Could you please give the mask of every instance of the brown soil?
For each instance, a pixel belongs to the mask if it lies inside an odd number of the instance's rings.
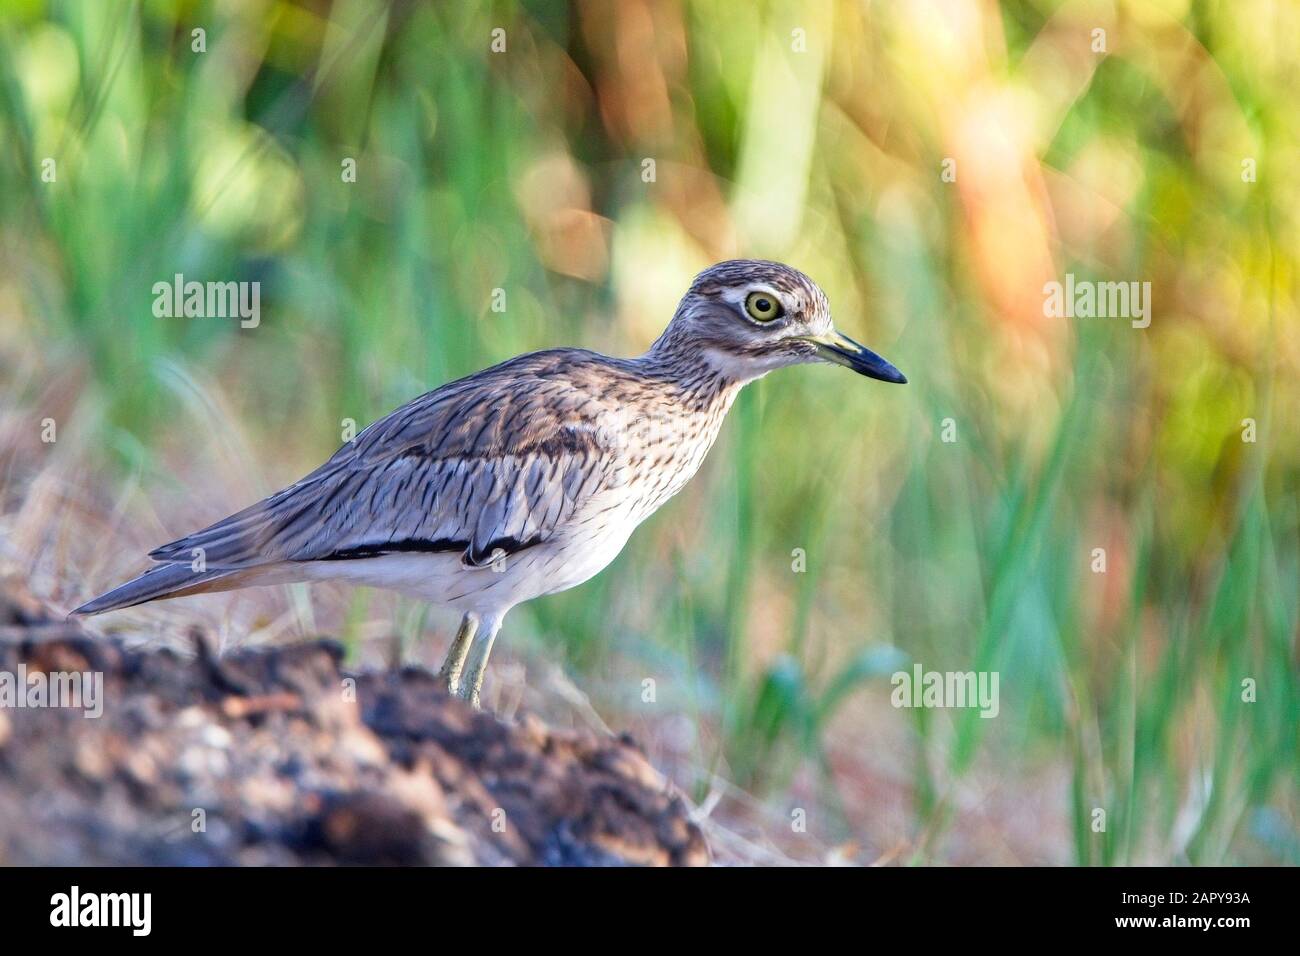
[[[0,598],[0,673],[102,672],[103,716],[88,719],[80,709],[0,706],[0,864],[291,865],[295,864],[692,865],[708,863],[708,850],[686,807],[631,740],[581,731],[553,731],[531,716],[507,724],[443,694],[425,669],[353,673],[341,668],[342,648],[324,639],[271,650],[242,650],[217,658],[197,635],[193,656],[121,638],[92,638],[75,623],[56,620],[35,602],[7,588]]]

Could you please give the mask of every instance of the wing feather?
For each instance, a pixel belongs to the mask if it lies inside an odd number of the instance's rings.
[[[426,394],[370,425],[315,471],[289,487],[209,527],[156,549],[150,556],[164,562],[191,562],[200,548],[209,569],[235,569],[286,561],[336,560],[403,551],[460,551],[468,565],[490,562],[498,549],[507,554],[547,540],[561,529],[588,497],[617,479],[618,471],[606,419],[617,410],[580,375],[573,374],[575,356],[589,362],[592,353],[557,350],[522,357]]]

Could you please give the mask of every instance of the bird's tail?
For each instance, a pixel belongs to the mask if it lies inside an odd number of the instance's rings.
[[[222,583],[229,587],[232,582],[224,580],[239,574],[235,571],[218,569],[196,572],[189,563],[169,563],[156,565],[135,578],[84,604],[72,611],[72,615],[91,615],[136,605],[161,598],[175,597],[215,590],[223,590]]]

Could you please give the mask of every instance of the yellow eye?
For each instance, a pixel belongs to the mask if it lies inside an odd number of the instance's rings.
[[[749,294],[745,301],[745,309],[749,316],[757,322],[769,322],[783,315],[783,310],[778,300],[770,293],[758,291]]]

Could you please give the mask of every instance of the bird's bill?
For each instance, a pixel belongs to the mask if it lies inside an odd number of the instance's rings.
[[[908,380],[893,364],[861,344],[837,331],[833,330],[825,335],[809,336],[807,340],[814,344],[820,357],[830,362],[844,366],[867,377],[890,383],[905,384]]]

